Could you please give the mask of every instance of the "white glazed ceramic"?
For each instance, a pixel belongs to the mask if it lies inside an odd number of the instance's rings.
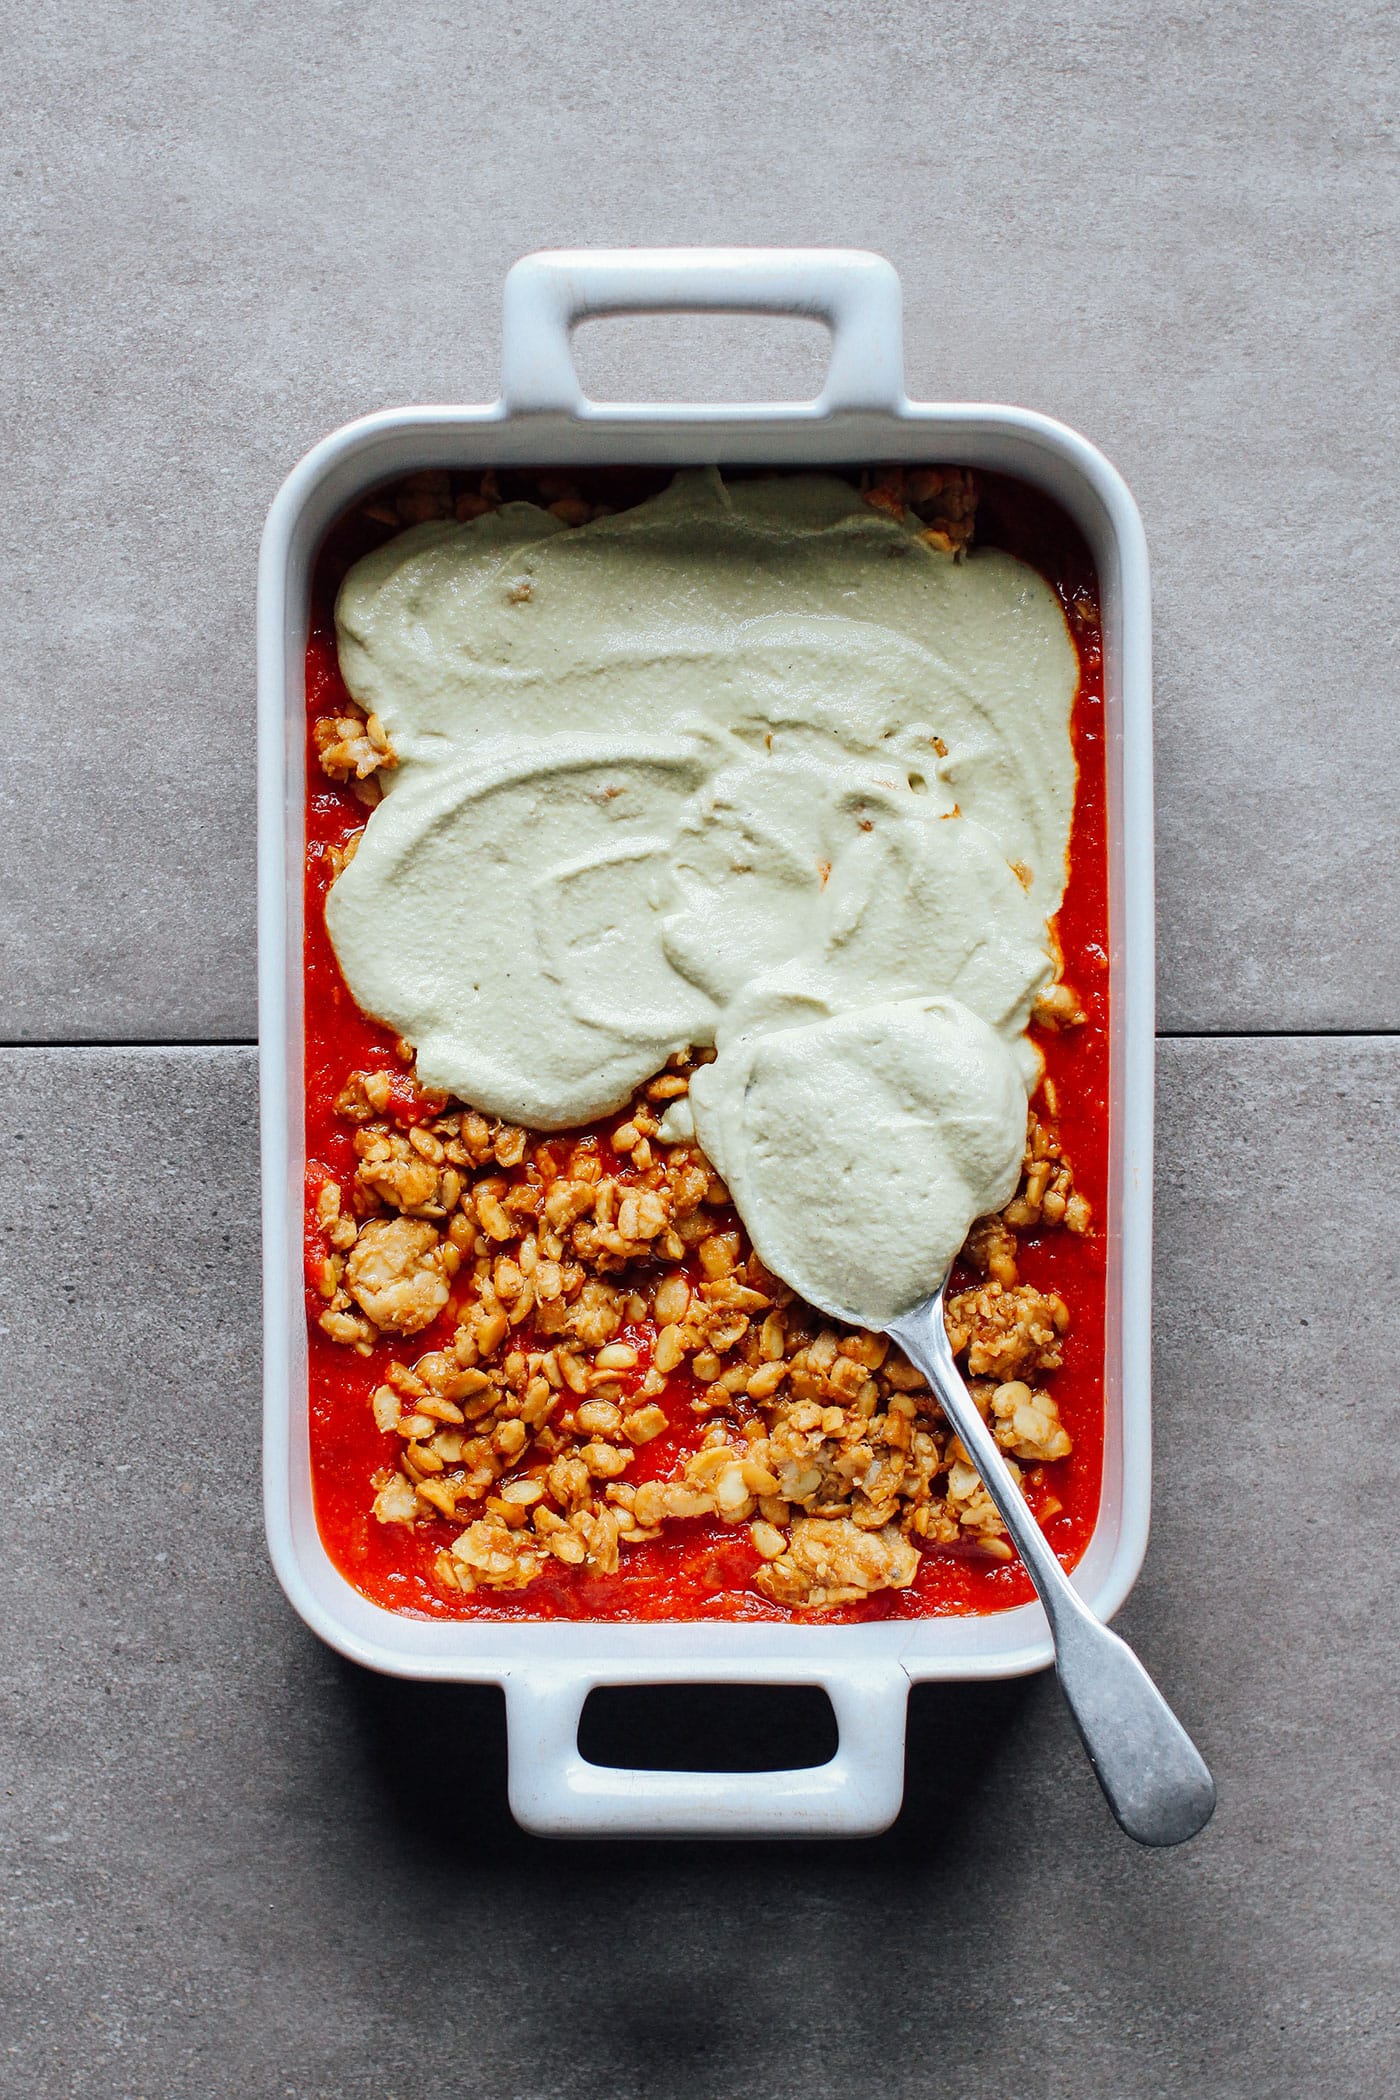
[[[892,1821],[902,1801],[906,1702],[911,1681],[1009,1677],[1045,1667],[1052,1649],[1038,1603],[993,1615],[840,1626],[800,1624],[423,1623],[367,1602],[334,1569],[317,1535],[310,1482],[301,1257],[303,1151],[302,924],[305,648],[311,563],[327,525],[371,485],[419,468],[602,463],[960,463],[1011,473],[1046,490],[1079,523],[1096,560],[1102,596],[1109,788],[1112,1043],[1105,1474],[1097,1527],[1074,1580],[1105,1618],[1125,1600],[1146,1550],[1150,1491],[1149,1321],[1154,994],[1149,585],[1142,522],[1123,480],[1099,453],[1072,430],[1024,409],[910,402],[904,393],[900,280],[882,258],[853,251],[667,250],[540,253],[516,264],[505,282],[502,399],[489,407],[412,407],[373,415],[329,435],[292,472],[273,503],[262,542],[258,605],[261,1092],[264,1213],[266,1527],[274,1566],[290,1601],[312,1630],[370,1669],[409,1677],[501,1683],[508,1705],[511,1809],[523,1825],[540,1833],[795,1836],[873,1833]],[[737,310],[817,317],[832,331],[827,386],[814,403],[707,407],[598,404],[584,398],[571,360],[570,330],[583,316],[648,310]],[[839,1727],[838,1754],[820,1768],[752,1774],[674,1773],[593,1767],[579,1756],[576,1726],[594,1686],[664,1682],[816,1684],[829,1694]]]

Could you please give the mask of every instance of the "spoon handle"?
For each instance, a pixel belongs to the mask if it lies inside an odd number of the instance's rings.
[[[1216,1801],[1210,1770],[1133,1651],[1087,1608],[1043,1535],[956,1366],[945,1329],[942,1291],[888,1325],[888,1331],[927,1378],[997,1509],[1035,1585],[1050,1624],[1060,1684],[1101,1787],[1118,1822],[1130,1836],[1144,1845],[1171,1846],[1193,1837],[1208,1821]]]

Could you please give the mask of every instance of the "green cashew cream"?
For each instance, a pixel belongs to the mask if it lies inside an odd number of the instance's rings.
[[[651,502],[574,530],[527,503],[463,524],[426,524],[403,533],[350,570],[337,603],[340,661],[352,694],[381,717],[400,762],[352,860],[329,892],[326,921],[346,980],[359,1003],[415,1044],[419,1077],[492,1114],[549,1129],[609,1114],[677,1048],[713,1042],[719,1055],[692,1083],[693,1131],[728,1181],[761,1258],[814,1303],[879,1324],[936,1285],[975,1217],[1005,1201],[1014,1187],[1038,1060],[1024,1033],[1033,1000],[1052,974],[1047,924],[1063,896],[1075,778],[1069,727],[1078,663],[1059,602],[1039,574],[996,550],[953,561],[832,476],[809,474],[727,483],[714,470],[685,470]]]

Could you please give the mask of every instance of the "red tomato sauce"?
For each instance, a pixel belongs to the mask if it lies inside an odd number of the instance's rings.
[[[311,722],[350,703],[336,658],[332,605],[351,564],[396,529],[355,514],[331,529],[317,563],[306,665],[308,719],[305,904],[306,1253],[311,1467],[318,1528],[333,1563],[363,1595],[382,1606],[427,1618],[817,1621],[821,1624],[994,1612],[1028,1601],[1034,1591],[1019,1561],[995,1562],[969,1548],[924,1548],[913,1586],[813,1616],[772,1604],[750,1586],[759,1561],[746,1528],[707,1520],[668,1524],[660,1538],[625,1549],[618,1573],[598,1578],[554,1562],[523,1590],[450,1593],[433,1579],[433,1562],[460,1532],[461,1524],[382,1525],[371,1513],[374,1474],[396,1462],[400,1439],[376,1427],[370,1399],[402,1341],[386,1340],[367,1358],[329,1340],[316,1323],[323,1303],[313,1281],[328,1247],[314,1219],[317,1194],[328,1177],[350,1190],[356,1166],[351,1127],[333,1107],[350,1071],[383,1070],[400,1079],[405,1107],[414,1099],[391,1032],[360,1012],[341,975],[324,926],[324,898],[333,874],[326,852],[363,827],[367,810],[351,791],[322,776],[311,740]],[[1078,771],[1068,885],[1055,928],[1086,1022],[1065,1034],[1035,1030],[1057,1098],[1054,1126],[1095,1217],[1090,1235],[1018,1233],[1021,1280],[1062,1296],[1072,1315],[1061,1367],[1048,1381],[1075,1449],[1066,1460],[1022,1469],[1032,1509],[1059,1502],[1042,1526],[1064,1566],[1073,1567],[1088,1545],[1099,1507],[1103,1459],[1109,1011],[1104,709],[1097,581],[1087,547],[1071,522],[1046,496],[1006,477],[979,473],[977,545],[1002,547],[1042,572],[1063,603],[1080,662],[1071,728]],[[696,1389],[687,1365],[671,1376],[661,1399],[673,1427],[638,1450],[626,1476],[634,1483],[676,1475],[708,1425],[688,1407]],[[448,1345],[463,1292],[457,1292],[437,1323],[412,1339],[413,1355]],[[609,501],[635,501],[669,477],[622,472],[608,479]],[[648,1368],[654,1331],[649,1321],[622,1331],[639,1353],[635,1383]],[[593,1133],[606,1173],[629,1178],[600,1125]],[[955,1270],[953,1289],[977,1281]]]

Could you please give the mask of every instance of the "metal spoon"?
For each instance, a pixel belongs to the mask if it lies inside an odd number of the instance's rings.
[[[1147,1846],[1174,1846],[1192,1837],[1207,1823],[1215,1807],[1215,1783],[1198,1751],[1134,1653],[1088,1609],[1046,1541],[955,1364],[942,1315],[946,1280],[936,1293],[885,1327],[929,1381],[947,1418],[965,1448],[1033,1580],[1050,1624],[1060,1685],[1100,1785],[1116,1819],[1129,1836]]]

